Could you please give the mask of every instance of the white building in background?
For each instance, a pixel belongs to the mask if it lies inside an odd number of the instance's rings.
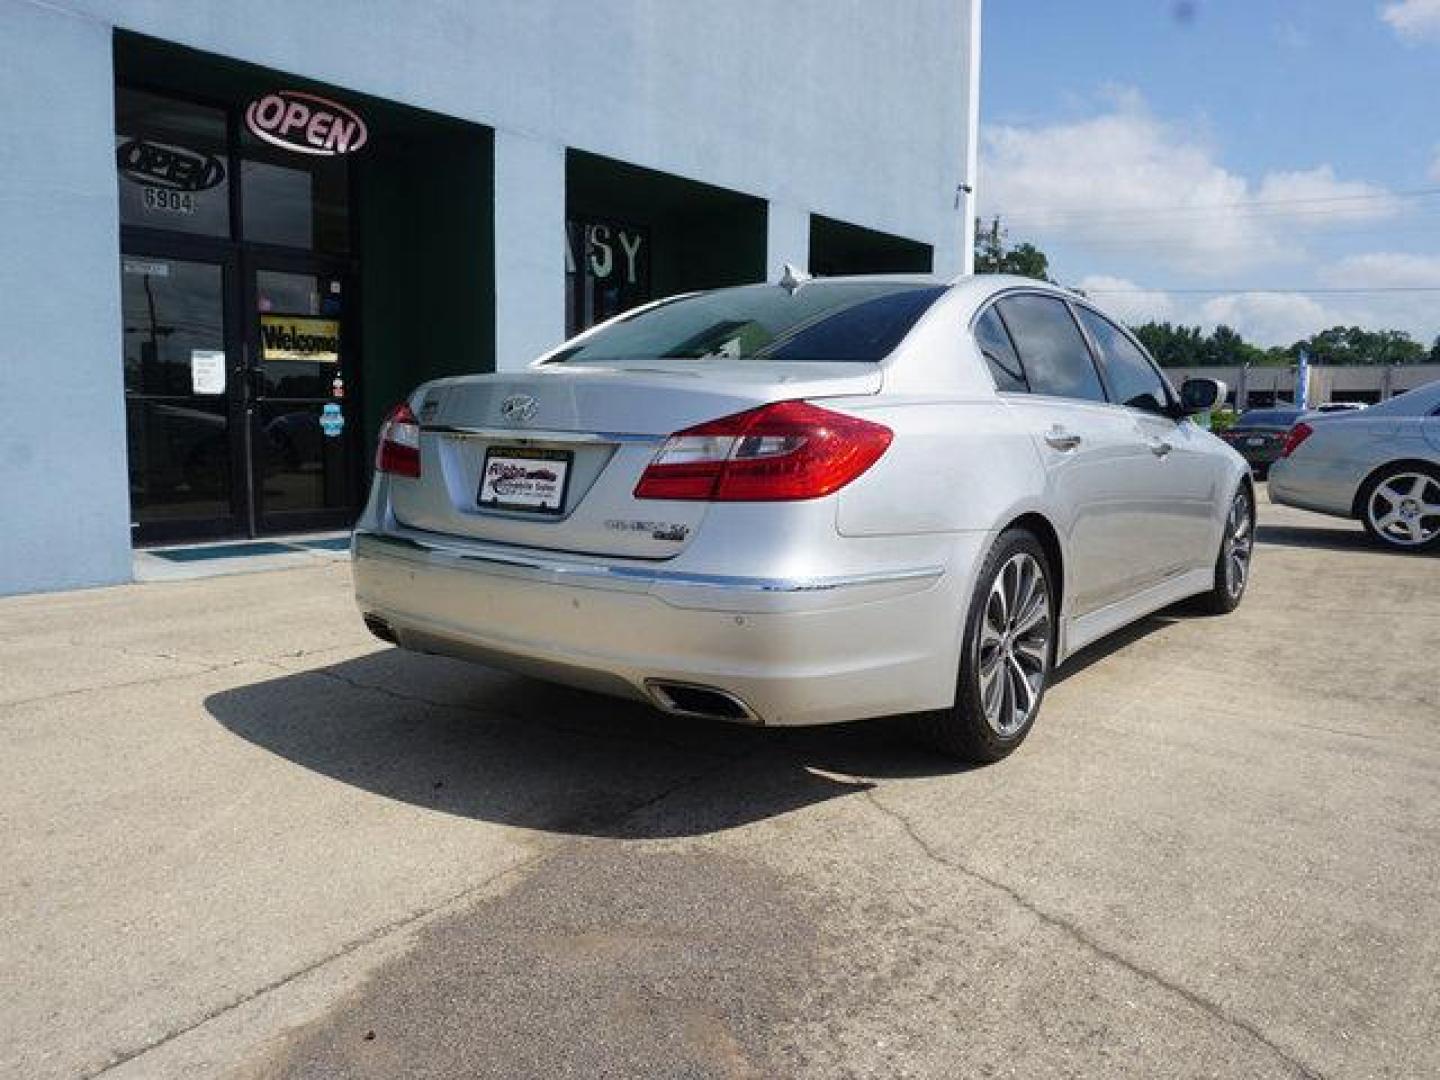
[[[443,4],[421,0],[0,0],[0,403],[0,593],[127,581],[133,544],[338,528],[353,519],[367,482],[368,445],[381,412],[418,382],[441,374],[519,366],[575,329],[656,295],[777,275],[785,261],[826,273],[921,269],[951,276],[966,268],[976,138],[979,0],[930,0],[898,6],[858,0],[798,0],[737,6],[705,0]]]
[[[1406,365],[1313,365],[1309,367],[1307,405],[1312,406],[1333,402],[1351,402],[1376,403],[1440,379],[1440,364],[1410,364]],[[1208,377],[1224,381],[1229,390],[1229,401],[1238,409],[1294,402],[1297,379],[1296,368],[1283,366],[1229,367],[1181,367],[1165,369],[1175,386],[1190,377]]]

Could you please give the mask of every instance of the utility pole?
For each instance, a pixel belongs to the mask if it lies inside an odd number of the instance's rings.
[[[962,179],[957,188],[957,209],[961,209],[961,248],[959,265],[963,275],[974,274],[974,250],[976,238],[976,203],[974,192],[978,170],[978,153],[980,110],[980,83],[982,0],[969,0],[969,23],[966,34],[967,92],[967,111]]]

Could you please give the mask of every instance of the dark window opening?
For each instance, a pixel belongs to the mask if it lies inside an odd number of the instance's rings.
[[[891,273],[931,273],[933,266],[933,250],[930,245],[813,214],[810,220],[810,244],[809,271],[818,276],[834,276]]]

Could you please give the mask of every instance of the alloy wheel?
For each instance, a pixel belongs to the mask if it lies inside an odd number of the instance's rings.
[[[987,723],[997,735],[1007,739],[1021,731],[1034,715],[1048,674],[1052,631],[1049,588],[1039,560],[1025,551],[1009,557],[993,580],[980,623],[977,645],[977,660],[981,700]]]
[[[1232,598],[1238,598],[1244,590],[1247,581],[1254,541],[1254,515],[1251,499],[1246,488],[1242,486],[1234,498],[1227,520],[1224,559],[1224,577],[1226,590]]]
[[[1429,474],[1416,471],[1404,471],[1387,476],[1372,491],[1367,504],[1367,515],[1374,532],[1386,541],[1401,547],[1417,547],[1428,543],[1440,534],[1440,480]]]

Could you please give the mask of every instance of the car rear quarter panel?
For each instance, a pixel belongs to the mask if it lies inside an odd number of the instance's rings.
[[[1032,439],[1002,402],[992,396],[990,400],[970,401],[880,398],[849,411],[890,427],[896,436],[888,452],[868,472],[841,492],[836,528],[844,536],[884,536],[994,530],[1025,510],[1036,509],[1045,489],[1045,474]]]

